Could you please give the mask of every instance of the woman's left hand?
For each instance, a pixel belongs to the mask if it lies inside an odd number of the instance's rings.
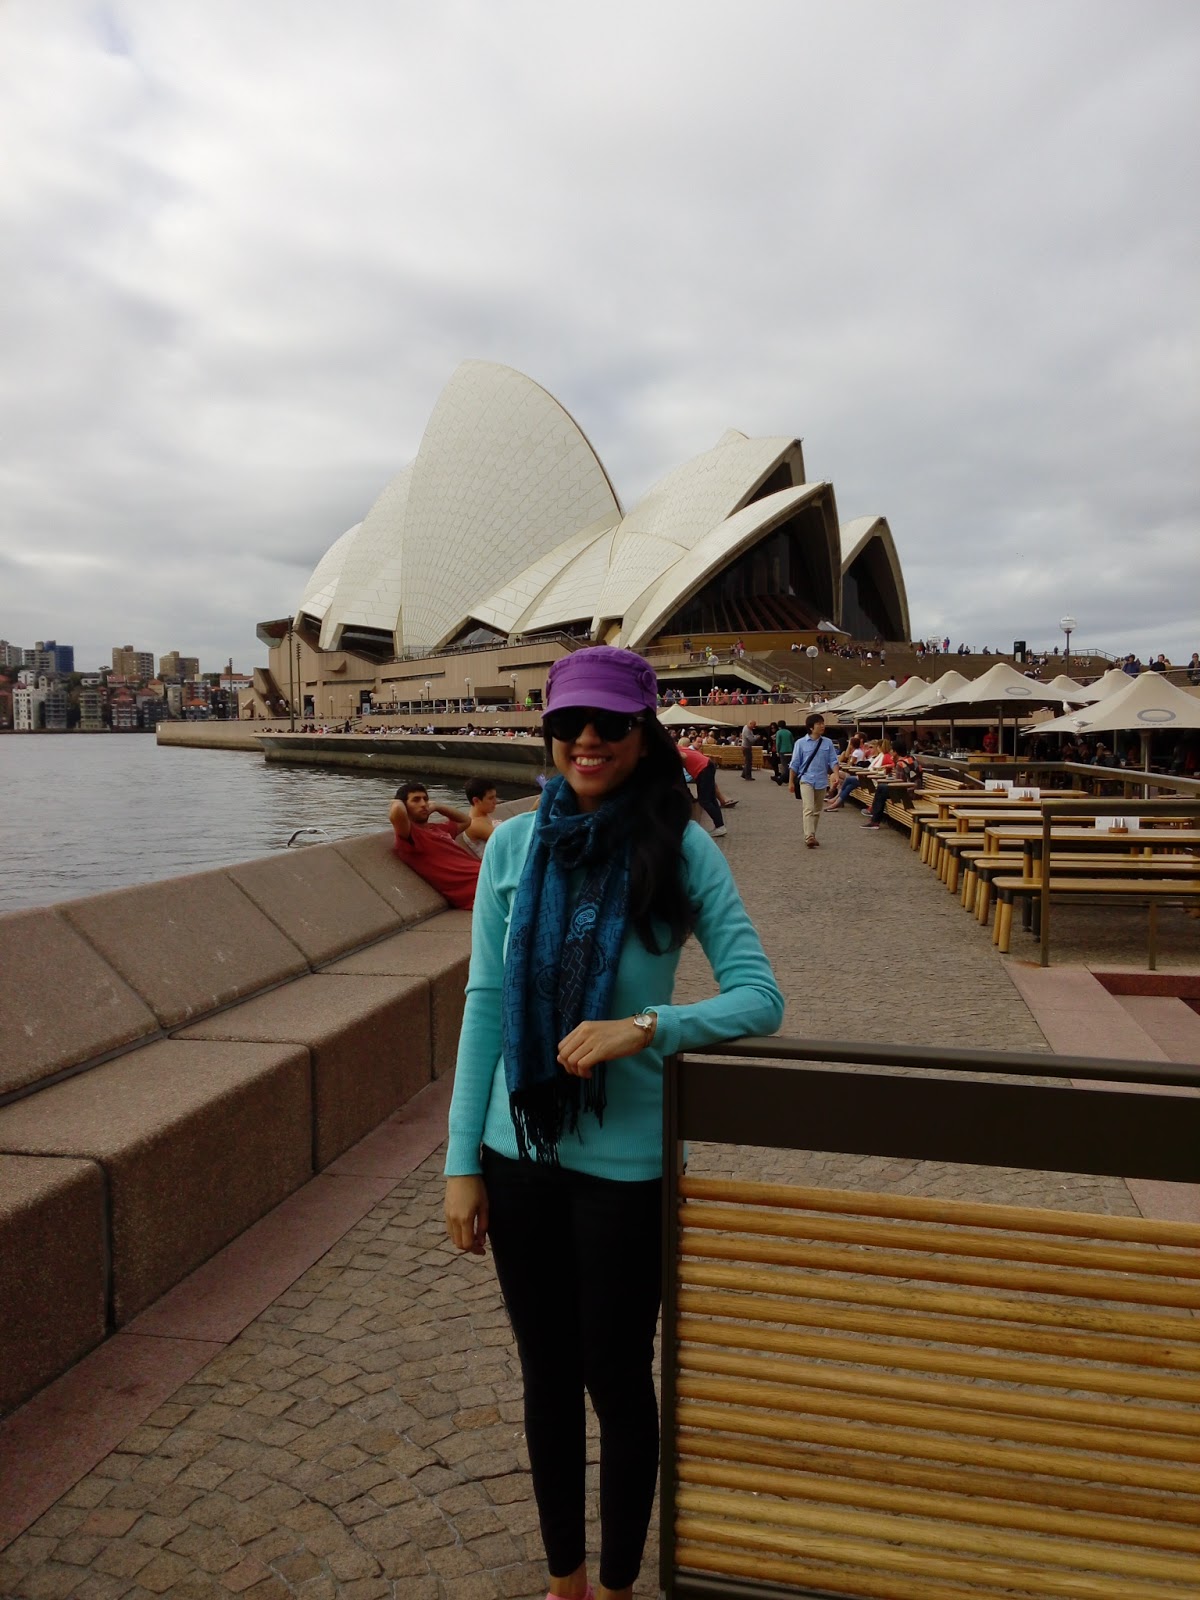
[[[590,1079],[594,1066],[602,1062],[639,1053],[649,1041],[644,1030],[634,1024],[630,1018],[611,1020],[595,1020],[582,1022],[561,1041],[558,1048],[558,1061],[569,1074]]]

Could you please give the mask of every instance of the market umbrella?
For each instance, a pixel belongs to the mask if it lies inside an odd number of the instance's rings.
[[[705,715],[690,707],[681,706],[676,704],[658,712],[658,720],[666,727],[683,727],[687,726],[706,727],[729,727],[729,724]]]
[[[924,704],[931,690],[931,685],[920,676],[912,676],[899,686],[895,692],[875,710],[885,712],[888,720],[902,715],[907,716],[910,707]]]
[[[1039,706],[1064,705],[1068,697],[1063,691],[1024,676],[1006,663],[1000,662],[976,680],[968,683],[940,708],[949,717],[994,711],[999,717],[1001,730],[1000,747],[1003,748],[1003,724],[1006,711],[1015,714]]]
[[[850,709],[867,695],[868,691],[866,686],[861,684],[855,684],[841,695],[826,704],[824,710],[839,713]]]
[[[891,681],[885,679],[872,686],[865,695],[850,708],[850,716],[855,720],[865,716],[872,716],[880,704],[895,692]]]
[[[968,685],[970,681],[957,671],[952,669],[927,686],[927,691],[923,700],[911,702],[906,708],[911,712],[930,714],[939,707],[952,701],[961,689]]]
[[[1120,668],[1111,668],[1092,684],[1082,688],[1078,697],[1084,703],[1093,703],[1126,689],[1133,679]]]
[[[1200,729],[1200,697],[1192,695],[1170,683],[1163,674],[1149,672],[1128,680],[1126,688],[1082,709],[1038,725],[1036,730],[1039,735],[1049,732],[1097,734],[1102,732],[1137,731],[1141,736],[1143,770],[1149,770],[1150,739],[1154,731],[1165,728],[1182,731]]]
[[[1090,691],[1086,689],[1076,681],[1063,674],[1059,674],[1048,683],[1047,688],[1061,690],[1069,703],[1082,705],[1088,703],[1092,698]]]

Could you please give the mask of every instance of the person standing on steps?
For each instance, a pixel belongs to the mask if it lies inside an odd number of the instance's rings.
[[[694,821],[679,752],[655,715],[656,679],[650,665],[634,653],[601,645],[562,657],[550,669],[543,726],[552,769],[536,811],[507,820],[484,854],[473,919],[471,961],[449,1124],[445,1213],[449,1238],[458,1249],[483,1256],[489,1237],[522,1368],[526,1435],[552,1600],[632,1600],[655,1494],[659,1440],[652,1358],[661,1292],[662,1060],[667,1054],[779,1028],[783,998],[720,849]],[[589,1584],[585,1543],[586,1389],[600,1423],[600,1541],[599,1586]],[[720,993],[695,1004],[671,1003],[681,947],[693,932],[711,965]]]
[[[816,835],[830,774],[837,769],[837,753],[832,741],[824,735],[825,722],[820,713],[812,712],[805,719],[806,734],[795,744],[789,766],[789,789],[802,802],[805,847],[814,848],[819,844]]]

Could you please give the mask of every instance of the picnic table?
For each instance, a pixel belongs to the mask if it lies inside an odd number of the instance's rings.
[[[1072,825],[1051,825],[1050,834],[1052,846],[1061,843],[1084,849],[1137,852],[1200,846],[1200,828],[1177,828],[1166,826],[1138,829],[1128,833],[1115,833],[1090,826]],[[1039,857],[1043,838],[1043,824],[1039,822],[1000,822],[984,826],[985,853],[999,853],[1005,844],[1019,843],[1031,862]]]

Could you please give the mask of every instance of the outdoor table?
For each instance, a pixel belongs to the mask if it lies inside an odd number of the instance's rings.
[[[958,833],[977,832],[991,824],[1010,823],[1015,826],[1021,826],[1026,818],[1041,831],[1041,811],[1038,801],[1026,802],[1009,802],[1007,806],[990,807],[986,809],[956,809],[952,817]]]
[[[946,821],[962,807],[990,810],[997,808],[1020,808],[1021,812],[1039,806],[1039,799],[1022,801],[1000,792],[981,792],[968,795],[940,795],[935,798],[940,821]],[[1075,790],[1040,790],[1040,799],[1082,798]]]
[[[1085,849],[1127,850],[1131,853],[1200,845],[1200,828],[1177,828],[1167,827],[1141,828],[1130,833],[1117,834],[1091,826],[1051,825],[1051,845],[1062,843]],[[1021,844],[1025,860],[1025,876],[1032,876],[1032,866],[1040,854],[1043,835],[1042,823],[1025,823],[1004,822],[984,827],[985,853],[998,854],[1005,842]]]

